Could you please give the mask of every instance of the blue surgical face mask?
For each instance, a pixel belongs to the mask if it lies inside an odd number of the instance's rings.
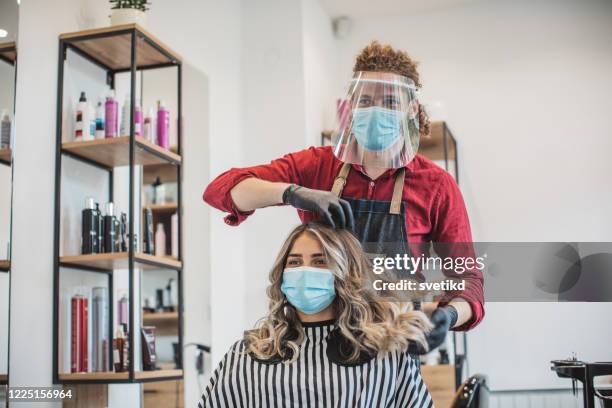
[[[372,151],[381,151],[386,149],[395,143],[400,136],[401,132],[401,124],[404,114],[402,111],[388,109],[377,106],[363,108],[355,108],[352,112],[352,131],[360,145],[366,149]]]
[[[283,273],[283,278],[281,290],[285,295],[290,304],[304,314],[314,314],[320,312],[330,305],[335,297],[334,277],[329,269],[318,268],[306,266],[300,267],[286,268]]]

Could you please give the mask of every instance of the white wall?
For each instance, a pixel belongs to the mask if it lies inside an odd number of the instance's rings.
[[[181,54],[185,61],[184,79],[185,150],[184,185],[185,341],[211,344],[216,352],[221,352],[229,338],[233,338],[244,329],[243,307],[239,307],[234,319],[227,319],[227,312],[236,302],[222,291],[210,292],[210,286],[227,287],[242,276],[242,259],[232,254],[240,249],[243,231],[228,229],[217,217],[210,223],[208,210],[201,200],[201,194],[210,174],[235,164],[240,155],[240,74],[240,2],[186,1],[156,3],[149,14],[148,29]],[[18,96],[18,113],[27,118],[35,111],[37,120],[24,120],[17,139],[19,162],[16,167],[15,215],[14,238],[17,243],[14,252],[14,277],[12,288],[11,385],[51,385],[52,309],[52,265],[53,207],[41,203],[52,203],[54,190],[53,175],[55,151],[55,113],[58,33],[108,24],[108,5],[89,0],[64,0],[52,3],[32,0],[22,7]],[[194,371],[193,347],[185,351],[185,405],[193,405],[201,393]],[[126,403],[127,386],[114,386],[109,394],[111,407],[138,403],[138,399]],[[32,257],[32,236],[41,236],[36,245],[36,257]],[[219,332],[210,332],[211,319]],[[211,228],[218,240],[209,240]],[[217,265],[210,276],[210,264]],[[226,246],[225,242],[235,242],[234,247]],[[36,327],[36,335],[32,336],[31,327]],[[48,311],[37,314],[33,310]]]
[[[335,99],[330,91],[331,72],[335,69],[334,52],[334,40],[331,30],[331,21],[316,1],[304,0],[261,0],[243,2],[243,119],[243,152],[245,165],[266,163],[287,153],[297,151],[320,143],[320,132],[333,124]],[[268,275],[280,247],[290,230],[299,223],[296,211],[288,206],[260,210],[237,229],[245,230],[246,237],[244,255],[246,265],[246,325],[243,330],[251,326],[267,312],[267,297],[265,293],[268,282]]]
[[[340,42],[339,78],[347,78],[356,53],[371,40],[376,39],[407,51],[420,62],[424,101],[444,103],[448,122],[459,143],[461,185],[476,241],[612,241],[610,205],[612,198],[612,165],[607,156],[612,147],[612,116],[608,113],[612,102],[612,54],[610,50],[612,3],[602,1],[566,1],[479,1],[459,6],[401,16],[355,19],[349,37]],[[610,350],[589,351],[586,340],[577,342],[574,336],[560,338],[571,331],[603,335],[610,334],[597,331],[586,317],[604,320],[609,316],[610,305],[488,304],[484,322],[469,334],[472,372],[496,365],[497,373],[488,372],[496,389],[569,386],[568,381],[557,380],[548,369],[548,359],[568,357],[573,350],[581,357],[602,360],[611,359]],[[512,349],[498,349],[499,341],[512,331]],[[550,343],[560,346],[565,352],[554,357],[550,354]],[[564,324],[578,324],[573,330]]]

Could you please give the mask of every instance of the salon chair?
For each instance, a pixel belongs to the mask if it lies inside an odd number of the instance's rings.
[[[451,403],[450,408],[488,408],[489,404],[489,390],[486,381],[486,377],[481,374],[477,374],[470,377],[460,385]]]

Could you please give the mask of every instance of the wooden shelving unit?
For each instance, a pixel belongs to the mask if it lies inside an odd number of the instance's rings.
[[[1,60],[11,65],[14,65],[17,59],[17,50],[15,42],[5,42],[0,44],[0,60]]]
[[[6,385],[8,381],[8,375],[6,374],[0,374],[0,385]]]
[[[145,371],[136,363],[141,359],[135,358],[140,351],[140,324],[136,310],[140,307],[140,287],[135,279],[138,270],[167,270],[175,273],[178,285],[178,311],[175,320],[179,346],[183,344],[182,304],[183,300],[182,263],[181,175],[183,162],[181,154],[181,125],[177,126],[177,145],[170,149],[166,149],[135,135],[134,107],[131,112],[129,134],[111,138],[73,142],[63,134],[62,120],[66,117],[63,111],[65,61],[69,52],[76,54],[104,71],[107,85],[114,90],[116,73],[129,73],[129,86],[130,106],[136,106],[136,73],[143,70],[163,68],[174,68],[177,74],[177,117],[180,121],[182,110],[182,63],[179,55],[138,25],[130,24],[64,34],[59,36],[60,56],[58,74],[57,118],[56,124],[55,215],[54,248],[55,259],[54,270],[54,344],[53,383],[88,384],[99,384],[180,380],[183,376],[183,368],[165,367],[161,370]],[[143,238],[134,221],[141,215],[142,209],[136,206],[143,184],[137,184],[136,172],[141,170],[145,174],[154,174],[155,169],[162,169],[168,174],[174,173],[173,179],[178,182],[176,204],[153,207],[154,213],[165,214],[178,213],[178,257],[155,256],[136,251],[139,246],[134,239],[128,239],[128,251],[124,252],[71,255],[62,254],[60,242],[63,236],[75,238],[62,230],[61,186],[62,182],[62,159],[66,155],[107,174],[108,184],[107,202],[113,202],[115,168],[128,167],[128,173],[120,181],[128,185],[127,204],[127,237]],[[60,358],[66,358],[65,350],[60,347],[60,317],[60,303],[61,297],[60,276],[69,270],[103,273],[107,275],[109,316],[114,316],[113,306],[116,302],[113,284],[115,270],[127,270],[128,322],[128,371],[122,372],[63,373],[67,367],[60,367]],[[114,317],[106,320],[110,337],[108,343],[109,366],[112,367],[112,342],[115,331]],[[143,272],[140,279],[146,279],[147,274]],[[64,334],[62,338],[64,347],[66,339]]]
[[[153,313],[147,313],[143,314],[143,323],[150,325],[159,325],[169,323],[177,323],[179,317],[177,312],[157,312]]]
[[[60,266],[97,268],[106,270],[125,269],[129,268],[129,256],[128,252],[120,252],[118,253],[105,253],[69,256],[64,256],[60,257]],[[162,257],[141,253],[134,253],[134,260],[136,267],[144,269],[158,269],[162,268],[179,269],[183,266],[179,260],[169,257]]]
[[[88,141],[66,142],[62,143],[62,150],[64,153],[83,158],[107,167],[116,167],[129,165],[130,136],[121,136],[113,138],[92,140]],[[135,137],[135,144],[136,148],[135,157],[135,165],[141,165],[145,166],[157,164],[165,164],[170,163],[181,164],[181,157],[177,154],[162,148],[140,137]]]
[[[6,272],[10,271],[10,260],[0,260],[0,271],[2,271]]]
[[[161,181],[164,183],[177,182],[177,175],[175,170],[172,165],[167,163],[161,164],[155,164],[147,166],[143,169],[143,184],[154,184],[156,177],[160,177]],[[177,146],[171,146],[170,151],[177,154]]]
[[[11,164],[11,158],[12,152],[10,148],[3,148],[5,149],[0,149],[0,163],[10,166]]]

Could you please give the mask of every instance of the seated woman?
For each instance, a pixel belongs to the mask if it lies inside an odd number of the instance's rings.
[[[349,231],[332,229],[318,224],[304,224],[294,229],[284,244],[270,274],[268,315],[258,322],[258,328],[246,332],[244,338],[230,348],[215,371],[199,403],[199,407],[286,407],[293,406],[316,407],[432,407],[433,403],[419,372],[417,362],[406,352],[411,341],[426,347],[424,333],[432,327],[423,312],[412,310],[412,304],[383,301],[372,291],[366,288],[370,268],[359,243]]]

